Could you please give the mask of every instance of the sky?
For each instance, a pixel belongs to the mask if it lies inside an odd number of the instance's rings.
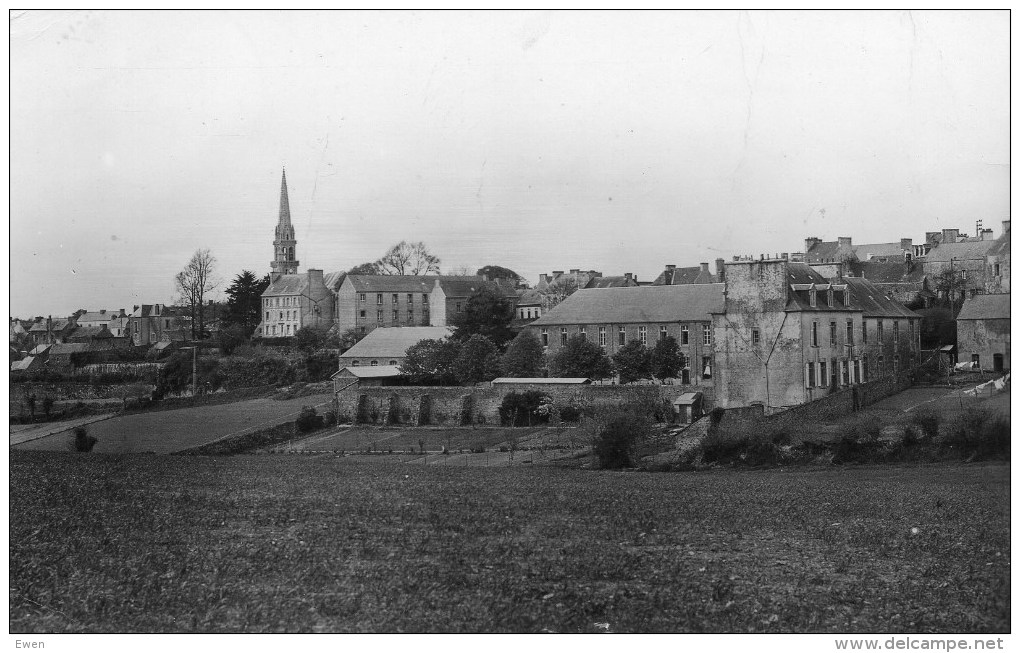
[[[217,260],[218,297],[241,270],[268,273],[284,166],[301,267],[338,271],[378,258],[398,240],[423,241],[441,258],[444,274],[494,264],[512,268],[534,284],[542,272],[580,268],[651,280],[668,264],[687,266],[733,256],[802,251],[804,238],[850,236],[858,243],[892,242],[953,226],[971,234],[978,219],[998,236],[1009,213],[1009,16],[1007,11],[561,12],[330,12],[12,11],[10,22],[10,315],[68,315],[77,309],[115,309],[176,300],[173,278],[197,249],[208,248]]]

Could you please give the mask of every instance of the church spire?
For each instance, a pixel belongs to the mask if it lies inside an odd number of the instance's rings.
[[[279,224],[290,224],[290,214],[288,193],[285,167],[282,174],[280,202],[279,219]]]
[[[296,239],[293,226],[291,222],[285,168],[282,176],[279,215],[278,223],[275,229],[274,252],[274,259],[271,263],[271,269],[274,274],[296,274],[300,262],[296,258]]]

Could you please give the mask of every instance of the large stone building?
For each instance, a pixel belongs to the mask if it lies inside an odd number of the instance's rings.
[[[683,370],[678,383],[709,388],[713,385],[713,343],[712,314],[721,310],[723,305],[723,284],[688,284],[579,290],[529,325],[528,329],[538,337],[549,355],[553,355],[573,336],[581,335],[602,347],[610,357],[627,343],[635,340],[653,348],[657,340],[670,336],[676,340],[683,355]]]
[[[977,368],[999,372],[1011,369],[1010,360],[1011,335],[1010,330],[1010,294],[977,295],[966,300],[957,318],[957,346],[960,362],[974,362]]]
[[[452,329],[446,327],[417,326],[409,327],[375,329],[339,357],[339,368],[355,367],[399,366],[405,361],[407,349],[423,340],[439,340],[447,338],[452,334]]]
[[[715,316],[717,373],[716,386],[717,405],[726,408],[760,404],[768,412],[816,400],[843,386],[874,380],[887,374],[901,372],[920,360],[920,316],[885,295],[866,279],[844,279],[842,283],[831,283],[808,265],[783,259],[736,260],[726,265],[725,307]]]

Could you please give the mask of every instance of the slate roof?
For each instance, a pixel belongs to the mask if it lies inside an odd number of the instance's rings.
[[[16,361],[11,364],[11,371],[21,371],[28,370],[35,360],[35,357],[29,356],[21,360]]]
[[[447,327],[430,327],[383,327],[374,329],[350,349],[342,354],[340,358],[397,358],[404,357],[408,348],[422,340],[429,339],[440,339],[445,338],[452,334],[453,330]]]
[[[853,248],[858,259],[863,262],[875,257],[882,258],[895,258],[902,262],[903,256],[903,250],[898,242],[893,243],[866,244],[860,245],[854,245]]]
[[[539,291],[532,289],[523,289],[518,291],[518,298],[517,305],[521,306],[542,305],[544,301],[544,296]]]
[[[851,306],[861,310],[865,317],[912,318],[920,318],[920,315],[907,308],[897,301],[887,296],[873,283],[869,279],[853,278],[844,278],[843,282],[849,287],[851,294]]]
[[[983,259],[989,251],[996,246],[997,240],[986,240],[982,241],[943,243],[932,249],[927,256],[927,263],[949,263],[951,258],[967,260],[972,259]]]
[[[79,353],[88,351],[88,343],[56,343],[51,346],[48,352],[49,356],[69,355],[75,353]]]
[[[71,339],[78,341],[88,340],[98,338],[112,338],[113,336],[105,324],[101,326],[85,327],[80,327],[72,334]]]
[[[635,287],[639,285],[632,277],[620,276],[603,276],[599,277],[594,277],[585,285],[585,289],[602,288],[631,287]]]
[[[497,290],[505,297],[517,298],[517,291],[511,285],[485,281],[482,277],[478,276],[438,276],[440,285],[447,297],[469,297],[483,287],[488,286]]]
[[[53,332],[57,332],[65,329],[74,327],[74,321],[68,318],[53,318],[51,324]],[[46,319],[43,319],[32,326],[29,330],[31,332],[41,332],[45,333],[47,329]]]
[[[867,279],[873,283],[921,283],[925,277],[923,266],[919,264],[914,264],[909,267],[902,261],[888,262],[869,261],[853,265],[858,276]]]
[[[987,251],[987,255],[1002,255],[1010,253],[1010,232],[1007,232],[994,241],[995,245]]]
[[[824,284],[828,282],[825,277],[805,263],[797,262],[789,262],[787,267],[789,284],[808,284],[812,283],[819,284]]]
[[[854,253],[854,246],[844,247],[840,247],[838,241],[832,241],[830,242],[819,242],[814,244],[808,251],[804,253],[804,259],[806,263],[836,263],[840,262],[844,256]]]
[[[120,315],[118,311],[112,311],[106,310],[104,311],[89,311],[80,315],[77,319],[78,323],[103,321],[101,322],[107,322]]]
[[[600,323],[621,323],[699,321],[711,321],[711,313],[723,311],[724,305],[723,296],[724,284],[699,284],[672,286],[643,286],[622,288],[584,289],[576,291],[551,310],[533,322],[533,326]]]
[[[1004,319],[1010,319],[1010,294],[999,294],[976,295],[966,300],[956,320]]]
[[[432,275],[347,275],[346,279],[350,281],[356,292],[405,292],[430,293],[434,289],[435,281],[439,277]]]
[[[333,375],[334,377],[342,372],[346,372],[359,379],[374,378],[392,378],[402,376],[398,365],[380,365],[378,366],[348,366],[342,369],[337,373]]]
[[[695,284],[718,283],[717,277],[709,271],[705,270],[700,266],[678,267],[672,270],[664,270],[652,283],[652,285],[674,285]]]
[[[305,292],[308,287],[308,275],[303,273],[301,274],[285,274],[281,275],[270,283],[269,287],[263,292],[263,296],[293,295]]]

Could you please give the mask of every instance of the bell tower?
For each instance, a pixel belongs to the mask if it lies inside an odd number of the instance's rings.
[[[300,262],[296,258],[296,240],[293,226],[291,222],[286,176],[284,168],[282,178],[279,215],[278,223],[275,229],[274,250],[274,259],[271,263],[271,269],[273,274],[296,274]]]

